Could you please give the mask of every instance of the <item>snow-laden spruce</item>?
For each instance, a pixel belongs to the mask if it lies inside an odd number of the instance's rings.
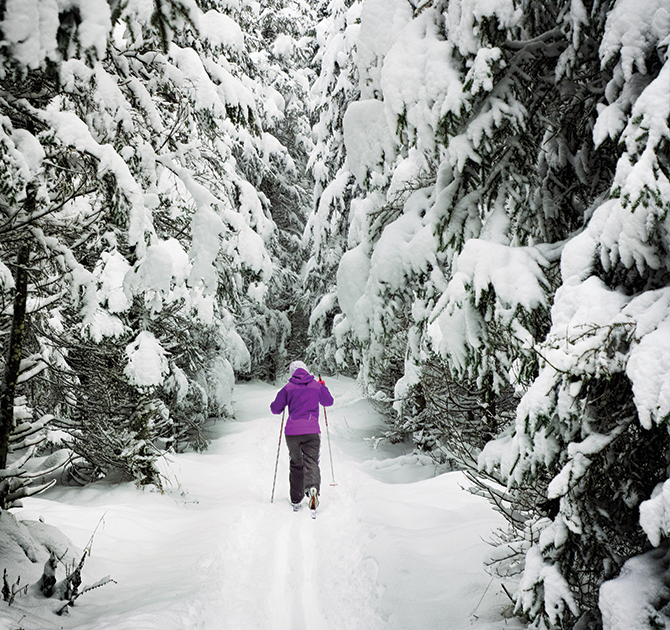
[[[660,1],[602,3],[560,2],[540,13],[532,2],[462,0],[430,3],[366,0],[352,5],[361,22],[346,32],[352,43],[339,48],[357,72],[360,97],[349,104],[342,118],[347,170],[356,178],[356,188],[346,188],[347,178],[331,176],[332,189],[352,195],[346,224],[347,252],[341,253],[342,236],[321,238],[320,251],[338,261],[337,309],[330,292],[312,316],[330,336],[331,352],[342,364],[356,365],[370,393],[392,413],[391,440],[411,434],[417,445],[438,457],[470,467],[478,490],[491,496],[510,520],[511,532],[500,537],[499,571],[524,571],[516,608],[538,628],[575,625],[624,627],[610,607],[626,591],[616,581],[598,602],[600,585],[617,575],[626,559],[666,536],[664,494],[653,487],[665,481],[669,415],[668,304],[668,156],[670,11]],[[650,596],[639,628],[651,627],[667,599]],[[330,225],[321,234],[341,234],[346,227]],[[660,553],[646,557],[643,563],[664,562]],[[311,224],[325,225],[318,208]],[[485,478],[507,483],[506,493]]]
[[[143,461],[138,481],[155,481],[156,438],[168,445],[189,442],[203,446],[200,427],[207,417],[228,415],[236,370],[244,371],[274,352],[275,337],[285,337],[290,326],[264,300],[273,282],[277,234],[274,212],[280,215],[281,198],[294,197],[296,217],[302,213],[300,169],[284,143],[302,135],[306,145],[292,155],[309,151],[304,96],[308,80],[300,66],[285,72],[280,55],[269,60],[260,30],[277,18],[288,24],[294,3],[264,11],[255,3],[157,3],[142,1],[112,7],[107,1],[79,1],[58,8],[41,2],[9,2],[3,15],[2,98],[3,206],[1,255],[4,268],[12,268],[19,246],[29,247],[32,270],[25,354],[37,357],[47,367],[48,385],[26,384],[41,415],[49,413],[70,437],[63,444],[79,453],[72,473],[86,479],[116,468],[135,475],[134,457]],[[8,313],[12,284],[4,282],[3,307]],[[293,135],[282,127],[285,119],[302,125]],[[307,26],[294,17],[295,31]],[[277,42],[287,35],[275,31]]]

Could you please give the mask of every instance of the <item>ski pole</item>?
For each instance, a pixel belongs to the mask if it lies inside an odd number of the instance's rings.
[[[332,481],[331,486],[337,486],[337,483],[335,482],[333,462],[331,444],[329,432],[329,428],[328,424],[326,408],[323,407],[325,423],[328,442],[330,460]]]
[[[279,457],[280,456],[281,440],[283,431],[283,427],[286,410],[285,407],[282,415],[280,431],[279,436],[279,441],[277,453],[274,473],[274,477],[272,490],[271,503],[273,503],[274,496],[275,490],[278,467]]]

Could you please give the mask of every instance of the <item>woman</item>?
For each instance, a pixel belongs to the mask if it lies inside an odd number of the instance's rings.
[[[320,482],[319,460],[320,444],[319,405],[328,406],[333,405],[333,398],[322,379],[317,380],[310,374],[302,361],[292,361],[289,370],[291,375],[288,383],[278,393],[270,408],[273,414],[281,414],[288,405],[289,414],[285,430],[286,441],[289,450],[290,466],[289,476],[290,486],[290,496],[294,511],[297,511],[304,495],[308,497],[308,505],[311,510],[316,510],[319,502]]]

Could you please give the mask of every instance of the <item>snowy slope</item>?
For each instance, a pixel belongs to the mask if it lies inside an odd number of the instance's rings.
[[[59,527],[79,548],[84,548],[102,517],[84,573],[84,585],[109,575],[117,582],[83,595],[66,618],[52,614],[58,603],[24,597],[1,609],[0,628],[32,630],[58,628],[133,630],[233,629],[292,630],[350,629],[363,630],[497,629],[522,627],[518,621],[497,618],[510,601],[481,566],[490,548],[484,540],[501,521],[485,502],[461,490],[463,478],[459,473],[440,474],[429,462],[403,452],[403,446],[372,448],[364,439],[373,435],[380,419],[366,401],[360,398],[351,379],[328,379],[336,401],[329,414],[336,482],[333,487],[325,437],[322,444],[323,501],[315,522],[304,509],[294,515],[288,502],[287,453],[282,443],[275,502],[270,501],[280,421],[266,410],[277,388],[259,382],[236,387],[237,421],[215,425],[210,449],[206,453],[171,456],[164,468],[173,485],[165,495],[138,490],[132,484],[61,488],[27,501],[20,519],[38,519]]]

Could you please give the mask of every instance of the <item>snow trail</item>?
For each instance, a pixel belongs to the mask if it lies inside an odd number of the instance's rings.
[[[108,574],[118,582],[84,595],[66,618],[52,614],[57,604],[48,600],[32,608],[14,604],[2,629],[46,630],[61,628],[84,630],[391,630],[497,630],[523,627],[515,620],[503,620],[498,615],[509,602],[481,566],[489,548],[484,540],[501,521],[484,501],[460,489],[464,479],[458,472],[439,475],[429,460],[411,454],[411,447],[399,445],[372,450],[365,440],[380,429],[380,419],[349,378],[326,379],[336,403],[328,412],[337,486],[331,486],[325,431],[321,448],[322,498],[316,521],[311,519],[306,504],[295,514],[288,499],[288,453],[282,440],[274,504],[270,500],[280,421],[267,410],[278,388],[259,382],[237,385],[235,400],[237,420],[214,425],[209,451],[169,456],[164,471],[170,486],[165,494],[137,490],[133,484],[110,485],[102,483],[83,488],[58,488],[26,502],[21,519],[42,519],[58,527],[80,547],[84,547],[102,516],[103,520],[84,570],[85,585]]]

